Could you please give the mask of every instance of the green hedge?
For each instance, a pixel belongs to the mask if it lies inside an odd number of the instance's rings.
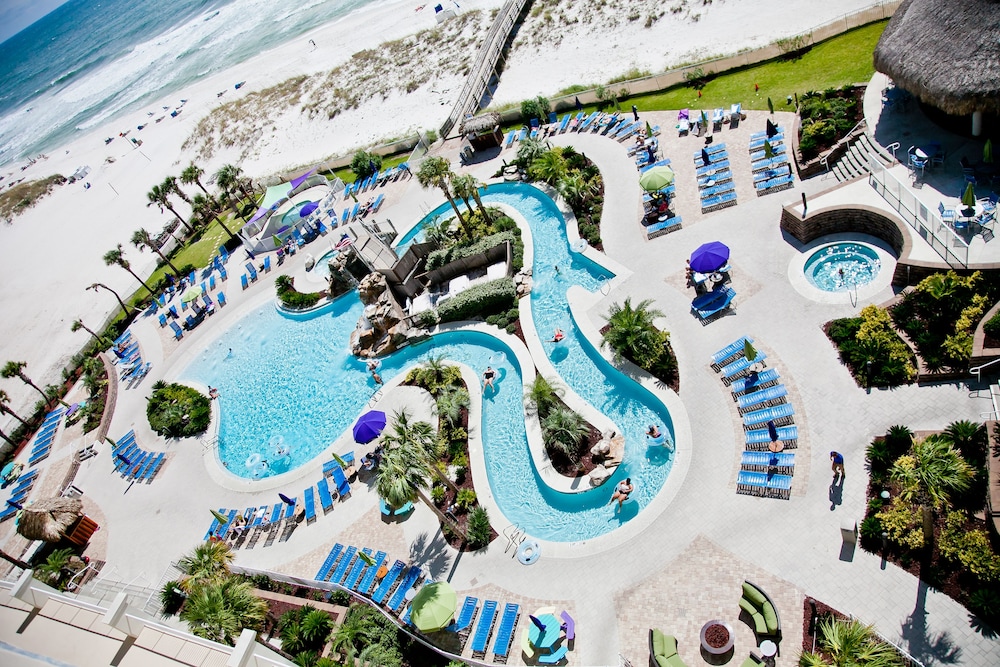
[[[519,230],[507,230],[484,237],[469,245],[461,246],[454,246],[444,249],[433,250],[427,257],[427,269],[431,270],[439,268],[451,262],[482,253],[486,252],[506,241],[510,241],[512,245],[517,244],[520,240]]]
[[[158,383],[149,399],[147,407],[147,417],[151,428],[159,435],[166,437],[190,437],[200,434],[207,429],[210,419],[210,399],[194,389],[180,384],[165,385]]]
[[[320,292],[310,293],[304,293],[297,291],[294,287],[292,279],[286,275],[282,275],[277,278],[275,283],[278,297],[284,307],[293,310],[302,310],[310,308],[314,306],[323,298],[324,294]]]
[[[439,306],[437,310],[441,322],[445,322],[469,319],[473,317],[485,317],[507,311],[513,307],[516,301],[516,289],[512,279],[505,277],[474,286],[447,300]]]
[[[1000,339],[1000,314],[999,312],[984,324],[984,330],[986,334],[995,339]]]

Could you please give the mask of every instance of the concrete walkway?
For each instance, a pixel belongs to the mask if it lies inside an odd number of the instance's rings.
[[[679,360],[682,400],[689,416],[693,442],[690,464],[677,492],[640,535],[576,557],[545,557],[527,568],[513,559],[502,536],[481,552],[458,555],[442,541],[431,511],[421,506],[401,525],[379,522],[374,493],[361,483],[356,496],[310,526],[299,527],[287,542],[237,552],[237,563],[311,578],[334,541],[380,548],[392,557],[424,563],[434,577],[448,578],[461,594],[478,594],[526,606],[548,602],[569,610],[577,620],[577,639],[568,659],[570,665],[618,665],[620,653],[636,666],[647,662],[646,633],[651,625],[678,636],[681,655],[688,665],[707,664],[699,650],[698,630],[705,621],[721,617],[737,627],[734,660],[741,661],[756,644],[748,626],[738,619],[739,584],[745,577],[763,585],[775,601],[785,630],[777,665],[797,665],[804,596],[810,596],[872,624],[927,665],[1000,665],[1000,644],[960,605],[903,571],[862,550],[843,551],[841,523],[861,520],[865,504],[864,448],[892,424],[937,430],[957,419],[976,419],[988,402],[971,398],[963,384],[947,384],[868,391],[858,388],[821,330],[824,322],[857,313],[863,305],[819,303],[800,294],[788,281],[788,267],[801,250],[778,229],[781,205],[834,184],[817,178],[787,192],[756,198],[741,181],[738,206],[705,216],[684,212],[684,229],[648,242],[641,231],[636,169],[620,144],[600,136],[566,134],[551,138],[553,144],[572,145],[599,165],[607,185],[602,231],[608,256],[633,272],[586,314],[598,330],[611,303],[650,298],[661,311]],[[258,286],[179,344],[163,340],[154,322],[141,321],[132,327],[152,355],[165,359],[140,389],[122,393],[111,434],[115,438],[134,425],[141,444],[171,452],[171,460],[153,484],[129,488],[111,472],[106,452],[86,465],[78,479],[106,517],[108,557],[125,580],[140,575],[155,586],[166,566],[201,539],[210,521],[208,507],[244,507],[274,502],[275,490],[243,493],[213,484],[197,443],[162,443],[145,430],[144,401],[154,378],[175,379],[191,358],[225,328],[274,297],[271,288]],[[729,392],[709,366],[711,354],[742,335],[750,335],[785,380],[801,434],[790,501],[753,498],[736,494],[735,483],[744,431]],[[695,247],[719,239],[732,248],[733,286],[738,295],[733,313],[704,326],[689,313],[693,291],[684,286],[684,261]],[[419,189],[414,180],[389,214],[400,228],[436,202],[437,194]],[[676,138],[665,132],[662,153],[685,166],[703,142],[695,137]],[[846,456],[847,477],[842,490],[831,486],[828,452],[834,448]],[[722,131],[715,140],[727,142],[732,161],[748,161],[745,140]],[[676,171],[678,195],[696,202],[693,169]],[[497,158],[469,169],[481,179],[489,178],[514,151],[505,151]],[[289,488],[300,489],[319,478],[316,467],[306,467]],[[763,129],[766,114],[752,111],[742,126],[747,132]],[[674,114],[647,114],[651,122],[670,129]],[[875,304],[893,296],[888,287],[870,298]],[[523,664],[516,642],[509,664]],[[528,621],[523,615],[514,642]]]

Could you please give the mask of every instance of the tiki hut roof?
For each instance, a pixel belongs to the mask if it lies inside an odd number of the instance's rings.
[[[17,526],[17,532],[27,539],[34,540],[42,540],[48,542],[57,542],[62,539],[66,531],[82,514],[82,502],[79,498],[55,497],[37,501],[25,507]]]
[[[492,131],[496,127],[500,125],[500,114],[495,112],[491,112],[463,120],[461,134],[479,133]]]
[[[953,115],[965,115],[978,111],[1000,114],[1000,0],[904,0],[889,22],[875,49],[874,64],[876,69],[892,78],[896,84],[924,102]]]

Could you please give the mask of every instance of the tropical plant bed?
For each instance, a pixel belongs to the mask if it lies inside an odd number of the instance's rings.
[[[811,598],[807,597],[803,599],[802,644],[801,650],[804,652],[814,651],[814,647],[813,634],[811,633],[810,620],[813,620],[813,623],[818,625],[820,619],[831,616],[840,620],[847,620],[848,616],[824,603],[818,600],[812,599],[815,606],[815,617],[812,616],[813,612],[809,601]]]
[[[895,387],[912,382],[916,376],[916,359],[904,341],[892,328],[888,313],[877,306],[869,305],[862,310],[861,317],[836,319],[824,325],[824,332],[837,349],[842,363],[847,367],[859,387]]]
[[[582,453],[575,464],[559,451],[550,451],[550,458],[553,468],[561,475],[573,478],[581,477],[589,474],[598,464],[603,462],[604,457],[595,457],[590,451],[602,438],[602,434],[594,425],[588,423],[589,431],[586,442],[581,447]]]
[[[680,392],[679,375],[679,371],[676,361],[676,357],[668,339],[664,345],[664,352],[662,356],[668,363],[659,364],[652,369],[647,371],[659,380],[671,390],[676,393]],[[607,324],[598,331],[603,337],[607,332],[611,330],[611,324]],[[629,355],[623,355],[626,359]],[[633,363],[637,363],[631,359],[629,359]]]
[[[799,148],[803,158],[808,160],[831,148],[864,118],[863,105],[865,86],[845,86],[839,89],[833,88],[820,92],[809,91],[800,96],[798,112],[800,117],[799,140]]]

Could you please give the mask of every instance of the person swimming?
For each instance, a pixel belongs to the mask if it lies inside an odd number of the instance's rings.
[[[552,342],[557,343],[562,341],[566,337],[562,329],[557,327],[554,332],[554,335],[552,339],[547,342]]]
[[[489,365],[483,375],[484,390],[486,387],[495,388],[494,384],[494,380],[496,376],[496,372]]]

